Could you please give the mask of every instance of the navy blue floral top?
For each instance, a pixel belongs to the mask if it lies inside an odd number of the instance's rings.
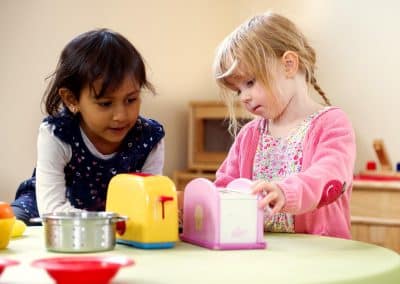
[[[106,160],[95,157],[89,150],[83,140],[80,130],[78,118],[64,112],[59,116],[49,116],[43,120],[54,126],[54,135],[71,146],[72,154],[71,160],[67,164],[64,170],[66,183],[66,196],[74,207],[91,211],[101,211],[105,209],[105,206],[108,184],[111,178],[117,174],[131,172],[140,172],[149,154],[165,135],[163,127],[159,123],[154,120],[144,118],[139,116],[135,125],[128,133],[121,144],[120,150],[111,158]],[[11,206],[20,206],[32,217],[38,214],[35,195],[35,173],[32,178],[22,183],[17,192],[16,199]]]

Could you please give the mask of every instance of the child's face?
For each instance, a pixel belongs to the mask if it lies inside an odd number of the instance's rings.
[[[233,86],[240,96],[240,100],[248,111],[253,114],[269,119],[274,119],[280,116],[289,102],[292,94],[288,92],[287,83],[283,73],[279,70],[273,74],[276,81],[274,85],[279,86],[279,89],[272,87],[272,90],[268,90],[261,82],[254,78],[241,78],[238,80],[228,80],[229,84]]]
[[[96,98],[94,93],[90,90],[89,86],[83,87],[78,105],[79,111],[81,115],[81,127],[90,140],[101,153],[105,154],[109,154],[117,151],[120,144],[128,132],[135,124],[139,113],[141,101],[140,100],[140,89],[130,76],[126,76],[121,85],[114,91],[106,94],[100,98]],[[97,92],[101,86],[101,79],[93,85]]]
[[[277,108],[277,102],[275,96],[266,90],[260,82],[253,78],[244,78],[240,80],[235,82],[230,82],[237,92],[239,96],[240,100],[246,109],[251,113],[255,115],[261,116],[268,119],[274,118],[279,110]]]

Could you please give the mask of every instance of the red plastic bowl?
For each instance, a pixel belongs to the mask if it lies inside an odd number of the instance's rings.
[[[88,283],[105,284],[109,283],[121,267],[131,266],[135,263],[132,259],[121,256],[94,256],[72,257],[60,257],[39,259],[32,262],[32,266],[42,268],[44,268],[53,279],[59,284],[72,284],[70,283],[79,284]]]
[[[15,260],[6,259],[4,258],[0,258],[0,275],[1,275],[3,271],[4,271],[6,267],[19,264],[19,262]]]

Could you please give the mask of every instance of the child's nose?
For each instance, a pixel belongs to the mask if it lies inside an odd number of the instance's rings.
[[[246,102],[250,101],[251,100],[251,96],[249,92],[245,91],[242,91],[240,95],[240,100],[245,103]]]
[[[113,111],[113,120],[120,121],[126,120],[128,112],[127,113],[127,108],[123,106],[115,106],[114,110]]]

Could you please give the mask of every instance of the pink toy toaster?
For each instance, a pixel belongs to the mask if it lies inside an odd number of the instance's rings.
[[[218,188],[209,180],[202,178],[197,178],[188,183],[184,192],[183,223],[183,233],[180,235],[182,240],[193,244],[212,249],[230,250],[237,249],[264,249],[266,245],[263,232],[263,210],[258,207],[258,196],[251,194],[250,187],[252,183],[250,180],[242,178],[234,180],[225,188]]]

